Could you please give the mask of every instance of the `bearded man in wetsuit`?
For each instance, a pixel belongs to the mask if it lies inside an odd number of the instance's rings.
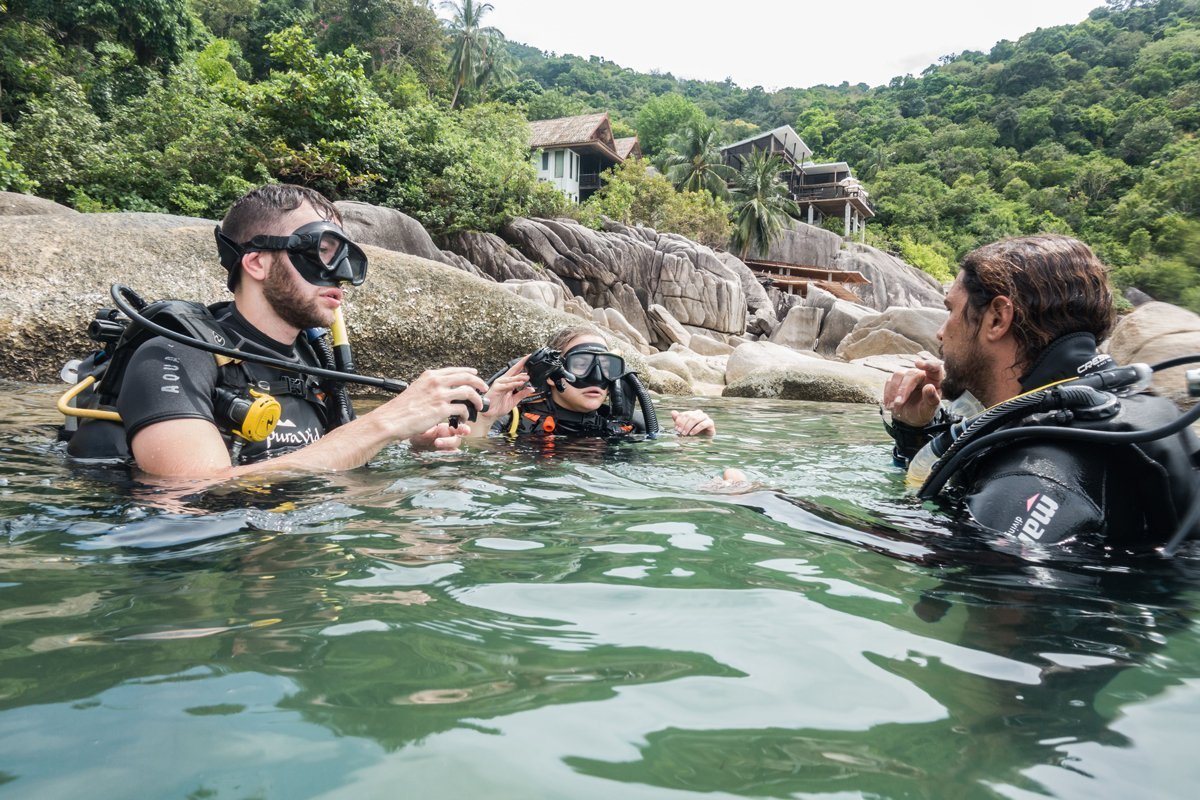
[[[480,395],[489,388],[471,368],[446,368],[424,372],[405,391],[366,414],[330,430],[319,386],[298,372],[288,372],[247,361],[236,365],[220,364],[212,354],[160,337],[141,345],[130,361],[116,402],[133,459],[142,472],[165,477],[221,479],[263,470],[330,471],[359,467],[389,443],[409,439],[422,446],[454,447],[470,427],[443,422],[470,405],[481,407]],[[366,258],[340,229],[341,218],[333,204],[314,190],[290,185],[269,185],[254,190],[235,202],[220,225],[218,241],[233,254],[223,258],[235,300],[213,310],[219,325],[238,348],[315,367],[317,359],[302,333],[307,328],[328,328],[343,299],[343,281],[352,275],[328,275],[329,264],[351,264],[355,284],[365,278]],[[270,389],[283,406],[278,425],[266,441],[246,446],[231,463],[231,437],[214,412],[214,396],[220,391],[224,370],[243,369],[242,389]]]
[[[883,406],[891,412],[895,459],[903,466],[932,438],[945,415],[940,403],[968,391],[989,409],[1019,395],[1060,382],[1098,374],[1116,367],[1112,357],[1098,352],[1097,345],[1112,329],[1115,313],[1105,267],[1085,244],[1068,237],[1048,234],[999,241],[968,253],[944,301],[950,315],[937,334],[943,360],[916,361],[915,368],[895,372],[884,387]],[[1023,542],[1050,546],[1083,539],[1126,549],[1148,550],[1171,538],[1198,494],[1194,456],[1200,447],[1189,429],[1165,438],[1140,444],[1105,444],[1103,434],[1077,440],[1022,438],[985,450],[950,477],[953,492],[980,527]],[[1141,391],[1119,397],[1117,413],[1089,420],[1078,414],[1057,424],[1096,431],[1146,431],[1174,421],[1180,414],[1169,400]]]

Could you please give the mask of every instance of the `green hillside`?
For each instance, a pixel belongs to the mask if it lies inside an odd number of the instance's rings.
[[[214,217],[250,185],[273,179],[307,184],[335,196],[391,205],[414,215],[436,235],[467,229],[493,230],[514,214],[572,213],[588,221],[603,211],[718,241],[727,235],[729,205],[704,193],[675,194],[655,176],[624,174],[588,209],[567,209],[558,194],[536,181],[525,148],[525,121],[605,109],[611,113],[617,136],[637,133],[647,154],[663,165],[687,128],[711,122],[725,143],[777,125],[791,124],[822,159],[848,160],[870,191],[879,214],[867,230],[872,241],[937,274],[947,275],[958,257],[973,246],[1009,235],[1045,230],[1072,233],[1091,243],[1115,269],[1116,282],[1200,309],[1200,0],[1111,0],[1078,24],[1039,30],[985,52],[964,52],[886,86],[845,85],[774,91],[635,72],[601,59],[552,56],[515,43],[504,44],[487,26],[486,7],[462,0],[456,24],[444,25],[426,2],[385,0],[8,0],[0,14],[0,190],[28,191],[86,210],[155,210]]]
[[[1085,239],[1115,268],[1119,282],[1141,286],[1154,295],[1200,307],[1200,291],[1189,292],[1200,268],[1200,146],[1195,138],[1200,119],[1200,3],[1195,0],[1123,1],[1096,9],[1082,23],[1037,30],[1015,42],[1001,41],[988,52],[964,52],[931,66],[919,76],[894,78],[887,86],[845,85],[775,91],[632,72],[597,58],[551,57],[523,46],[510,45],[520,76],[535,81],[543,92],[528,104],[532,119],[602,109],[613,113],[618,129],[636,129],[649,155],[661,148],[660,116],[682,118],[689,110],[662,101],[667,95],[682,95],[695,112],[718,122],[727,143],[763,129],[791,124],[821,159],[846,160],[866,183],[879,213],[873,224],[875,244],[902,251],[910,260],[932,269],[947,267],[972,247],[1009,235],[1042,231],[1070,233]]]

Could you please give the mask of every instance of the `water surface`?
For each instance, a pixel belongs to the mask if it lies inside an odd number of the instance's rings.
[[[1173,562],[1014,560],[954,531],[945,516],[906,497],[872,407],[705,399],[722,432],[715,440],[674,438],[610,448],[594,443],[558,443],[552,450],[492,440],[459,454],[413,454],[398,446],[350,473],[238,484],[207,492],[164,491],[119,471],[70,468],[52,438],[54,388],[8,383],[0,409],[0,796],[31,798],[309,798],[424,797],[555,798],[802,797],[972,798],[1191,797],[1198,777],[1195,720],[1200,712],[1200,633],[1195,622],[1200,566],[1195,547]],[[745,468],[757,485],[743,494],[715,491],[710,481],[730,464]]]

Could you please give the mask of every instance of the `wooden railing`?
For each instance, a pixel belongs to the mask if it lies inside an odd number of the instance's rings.
[[[834,185],[832,186],[806,186],[796,187],[793,192],[793,198],[798,201],[810,201],[848,199],[857,200],[864,204],[868,204],[859,191],[855,190],[848,191],[845,187]]]

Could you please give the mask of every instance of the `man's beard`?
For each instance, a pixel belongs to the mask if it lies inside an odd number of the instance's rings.
[[[982,401],[987,389],[987,383],[991,372],[990,365],[978,350],[972,350],[962,357],[946,357],[943,351],[938,353],[942,357],[945,374],[941,386],[942,396],[951,402],[969,391],[975,398]]]
[[[263,285],[264,296],[273,311],[289,326],[300,329],[328,327],[329,321],[322,312],[317,300],[308,298],[298,279],[281,259],[273,264]]]

